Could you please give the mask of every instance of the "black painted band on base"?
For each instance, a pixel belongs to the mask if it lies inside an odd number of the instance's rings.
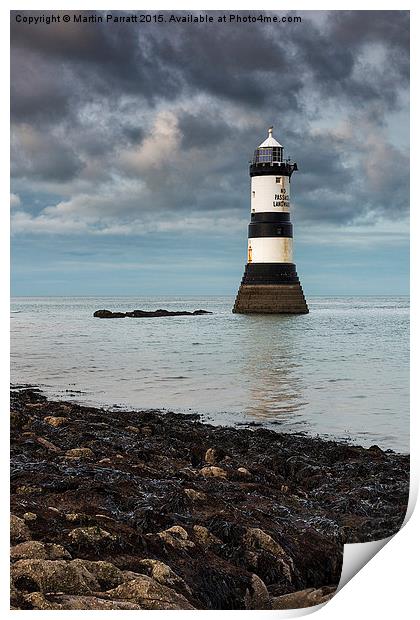
[[[248,263],[245,267],[245,272],[242,281],[242,285],[262,285],[285,284],[293,284],[299,282],[295,264],[289,263]]]
[[[265,212],[251,213],[251,223],[284,223],[282,222],[289,223],[290,221],[290,212],[269,212]]]
[[[248,229],[248,238],[273,237],[282,237],[293,238],[293,226],[290,222],[288,223],[253,223],[249,224]]]

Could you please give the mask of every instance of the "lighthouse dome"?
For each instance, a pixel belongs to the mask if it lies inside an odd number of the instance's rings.
[[[268,138],[258,146],[254,153],[253,164],[279,164],[283,162],[283,147],[272,135],[273,127],[268,128]]]
[[[268,136],[265,141],[264,141],[260,144],[258,148],[271,147],[281,147],[282,149],[282,145],[274,138],[272,134],[273,130],[273,126],[268,129]]]

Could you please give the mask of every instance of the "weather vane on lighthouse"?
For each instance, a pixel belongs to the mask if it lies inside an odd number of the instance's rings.
[[[248,229],[248,260],[245,271],[234,305],[233,312],[238,313],[305,314],[309,311],[293,260],[292,248],[293,242],[293,229],[290,219],[290,179],[294,171],[298,170],[296,163],[291,163],[290,158],[284,161],[283,146],[272,136],[273,126],[268,128],[268,137],[255,151],[250,167],[251,187],[251,222]]]

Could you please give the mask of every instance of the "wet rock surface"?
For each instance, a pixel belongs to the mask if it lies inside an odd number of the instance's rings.
[[[169,317],[172,316],[195,316],[208,314],[212,314],[212,312],[200,309],[192,312],[188,311],[170,311],[163,309],[158,309],[154,311],[147,311],[137,310],[126,312],[113,312],[106,309],[95,311],[93,316],[96,318],[124,318],[128,317],[135,318]]]
[[[258,428],[216,427],[201,423],[197,416],[149,411],[111,411],[62,402],[48,401],[39,390],[25,387],[11,391],[11,543],[12,575],[11,604],[13,609],[284,609],[317,605],[330,599],[340,579],[343,543],[375,540],[396,533],[404,519],[409,489],[409,457],[374,447],[369,449]]]

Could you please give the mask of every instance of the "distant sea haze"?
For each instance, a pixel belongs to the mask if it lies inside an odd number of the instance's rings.
[[[375,445],[400,452],[409,451],[409,297],[309,297],[310,314],[300,316],[236,315],[231,312],[233,297],[62,297],[12,299],[12,351],[11,374],[13,383],[28,383],[40,386],[47,395],[89,404],[138,408],[162,408],[203,414],[206,420],[219,424],[260,424],[279,431],[298,432],[344,440],[366,446]],[[210,310],[212,315],[153,318],[96,319],[92,312],[102,308],[124,311],[139,309]]]

